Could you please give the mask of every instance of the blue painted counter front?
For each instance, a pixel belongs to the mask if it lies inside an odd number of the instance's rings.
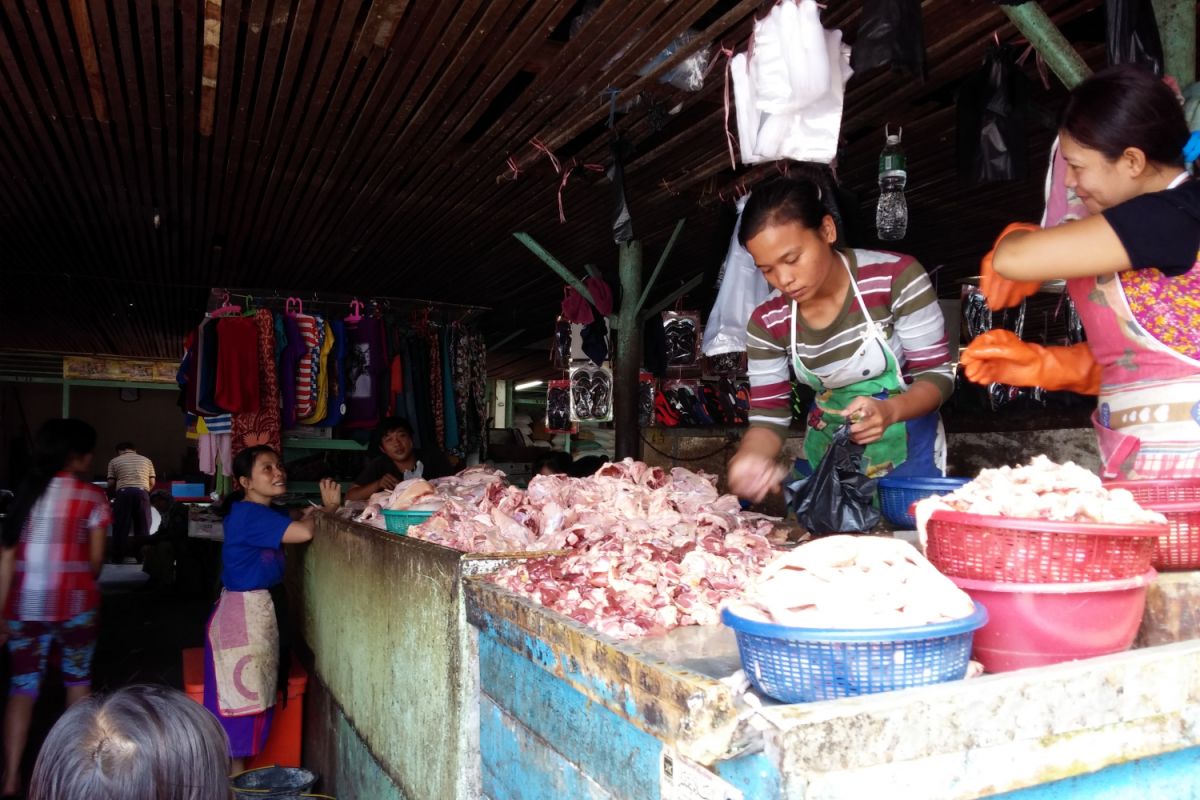
[[[492,800],[598,798],[609,800],[664,800],[662,757],[683,758],[703,767],[728,787],[726,797],[819,800],[881,797],[922,800],[990,797],[1017,800],[1200,798],[1200,642],[1186,642],[1075,663],[881,695],[805,705],[775,706],[740,715],[731,691],[716,679],[683,670],[625,644],[618,644],[485,582],[468,580],[468,618],[478,630],[481,776],[484,795]]]

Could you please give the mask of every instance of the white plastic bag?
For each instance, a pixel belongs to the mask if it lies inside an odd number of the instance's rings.
[[[749,195],[738,200],[738,218],[721,272],[718,294],[704,330],[702,349],[705,356],[746,351],[746,328],[752,313],[770,294],[771,288],[748,252],[738,241],[742,213]]]
[[[730,65],[742,162],[750,164],[786,158],[829,164],[836,154],[846,83],[850,77],[849,48],[842,43],[840,30],[826,31],[821,27],[816,0],[785,0],[755,24],[753,57],[747,61],[745,54],[735,55]]]

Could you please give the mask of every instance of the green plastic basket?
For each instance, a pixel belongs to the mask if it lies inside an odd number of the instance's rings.
[[[388,531],[400,535],[405,535],[410,526],[421,524],[433,515],[434,511],[414,511],[386,509],[382,511]]]

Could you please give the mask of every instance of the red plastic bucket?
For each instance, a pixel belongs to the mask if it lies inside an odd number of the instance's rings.
[[[1145,607],[1147,588],[1156,578],[1157,572],[1150,570],[1138,577],[1100,582],[1072,583],[1021,584],[952,577],[952,581],[988,610],[989,622],[974,634],[974,656],[988,672],[1001,672],[1121,652],[1131,647],[1140,625]]]

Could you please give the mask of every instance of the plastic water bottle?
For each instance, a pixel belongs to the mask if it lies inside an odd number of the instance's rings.
[[[901,134],[893,134],[887,133],[885,146],[880,155],[878,179],[881,193],[877,204],[876,217],[877,238],[881,240],[896,240],[903,239],[907,233],[908,216],[906,199],[904,193],[907,176],[905,156],[901,147]]]

